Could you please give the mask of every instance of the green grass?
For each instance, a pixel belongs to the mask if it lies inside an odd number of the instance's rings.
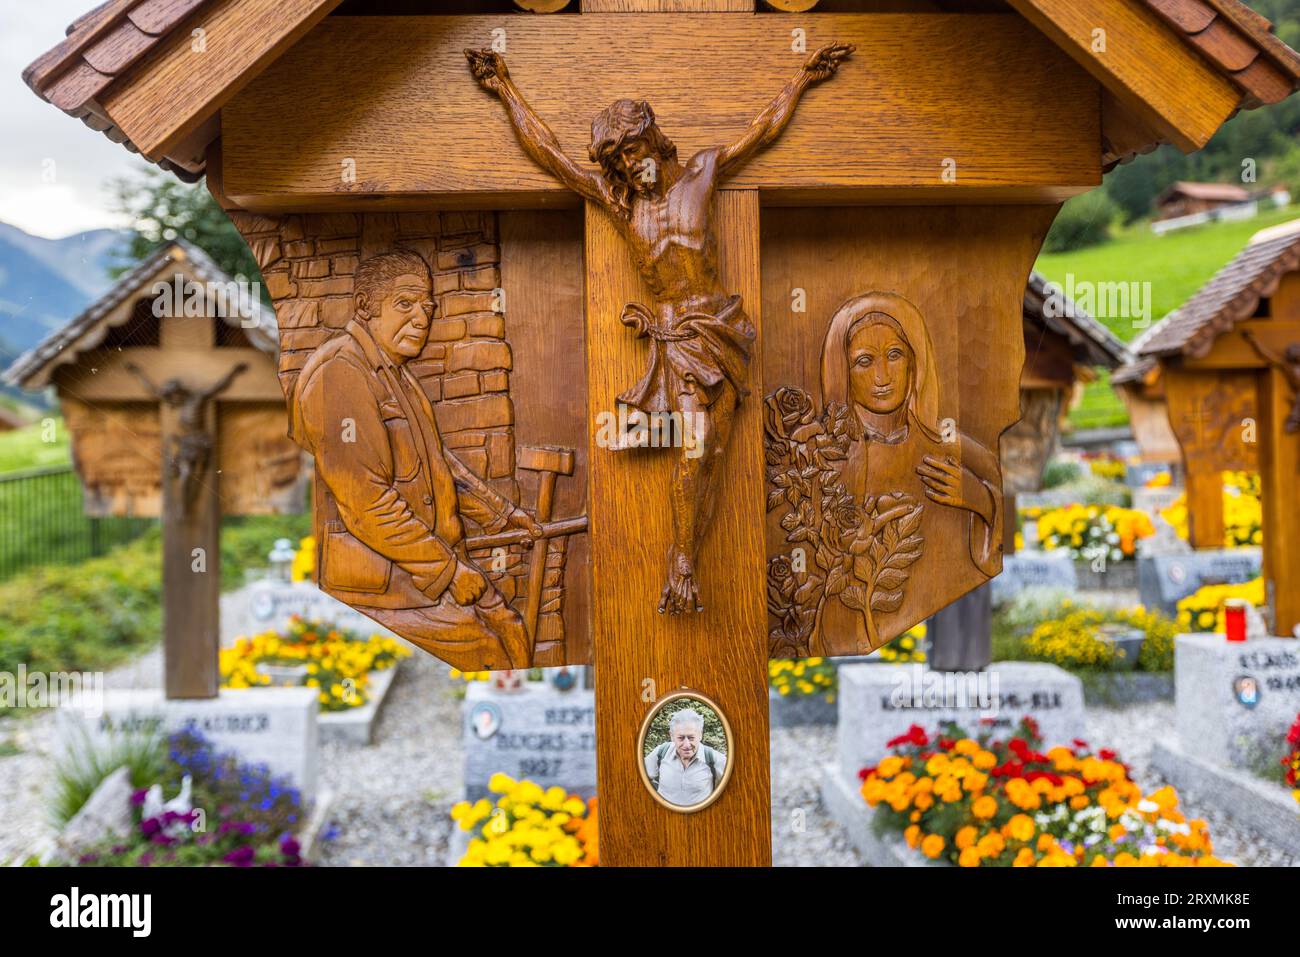
[[[44,428],[40,422],[9,432],[0,433],[0,473],[67,464],[71,461],[71,457],[67,431],[61,418],[56,418],[54,426],[55,442],[45,442]]]
[[[1257,231],[1299,217],[1300,209],[1294,206],[1267,210],[1256,218],[1242,222],[1211,223],[1161,236],[1154,235],[1145,221],[1117,232],[1113,240],[1101,245],[1063,253],[1043,254],[1034,267],[1047,278],[1065,286],[1067,273],[1073,275],[1075,282],[1150,282],[1152,324],[1187,300],[1240,251]],[[1070,421],[1077,429],[1126,424],[1128,416],[1118,395],[1111,389],[1107,375],[1088,385],[1080,403],[1071,413]],[[1144,330],[1130,317],[1095,316],[1124,342],[1129,342]]]

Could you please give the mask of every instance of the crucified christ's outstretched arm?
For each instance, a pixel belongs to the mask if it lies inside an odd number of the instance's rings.
[[[565,154],[555,134],[525,100],[510,77],[503,56],[489,49],[477,50],[465,49],[465,53],[475,78],[483,88],[496,94],[505,106],[512,125],[523,148],[532,159],[571,189],[589,199],[609,206],[612,201],[607,185],[597,174],[582,167]]]
[[[810,86],[834,75],[840,63],[854,51],[855,47],[847,44],[832,43],[815,51],[776,97],[756,116],[740,139],[724,148],[719,158],[720,172],[728,172],[749,159],[759,150],[776,140],[791,120],[796,106],[803,92]]]

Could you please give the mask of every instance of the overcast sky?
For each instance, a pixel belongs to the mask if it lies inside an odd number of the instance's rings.
[[[21,71],[39,55],[60,41],[69,23],[95,6],[97,0],[4,0],[0,5],[0,219],[37,235],[54,238],[102,226],[126,225],[110,212],[105,180],[145,165],[144,161],[34,95],[21,80]]]

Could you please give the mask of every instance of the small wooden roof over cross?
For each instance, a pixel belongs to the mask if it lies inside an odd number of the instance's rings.
[[[210,145],[220,136],[219,110],[242,88],[340,6],[340,0],[108,0],[69,25],[67,36],[24,70],[24,80],[40,97],[189,182],[204,176]],[[1106,169],[1168,141],[1187,151],[1199,147],[1237,110],[1278,102],[1295,90],[1300,79],[1300,57],[1273,34],[1268,20],[1237,0],[1122,0],[1107,4],[1094,0],[1009,0],[1009,5],[1074,58],[1104,87],[1101,162]],[[1112,29],[1127,39],[1096,56],[1096,32]],[[447,12],[453,8],[432,2],[425,13]],[[963,12],[963,3],[939,3],[940,9]],[[384,4],[370,4],[365,13],[385,13]],[[203,44],[204,57],[190,57],[194,44]]]
[[[133,312],[122,306],[150,293],[161,276],[164,282],[177,271],[198,282],[228,287],[235,282],[199,248],[183,240],[176,239],[165,243],[123,275],[105,294],[13,362],[4,374],[5,382],[33,391],[50,385],[57,369],[75,362],[88,352],[101,346],[112,329],[121,327],[132,319]],[[274,359],[278,352],[278,332],[274,311],[250,301],[250,315],[245,317],[230,309],[213,310],[213,316],[230,327],[241,329],[250,344]]]

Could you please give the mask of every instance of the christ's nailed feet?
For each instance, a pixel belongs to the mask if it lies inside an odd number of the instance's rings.
[[[692,561],[686,551],[675,545],[669,549],[667,565],[667,578],[658,609],[660,613],[678,614],[693,612],[703,612],[703,606],[699,601],[697,584]]]

